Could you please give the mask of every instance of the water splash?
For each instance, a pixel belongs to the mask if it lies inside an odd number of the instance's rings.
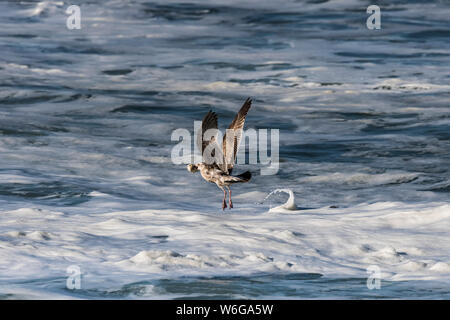
[[[275,189],[266,196],[261,203],[261,204],[265,202],[271,195],[279,193],[287,193],[289,196],[288,200],[283,204],[279,206],[273,207],[275,208],[270,208],[269,212],[273,212],[279,210],[279,209],[290,210],[297,210],[298,208],[296,204],[295,203],[295,197],[293,191],[290,189]]]

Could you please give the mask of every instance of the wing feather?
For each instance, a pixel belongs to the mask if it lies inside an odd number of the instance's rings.
[[[224,157],[224,162],[221,168],[226,172],[231,173],[235,163],[238,150],[240,142],[242,137],[242,133],[245,122],[246,117],[249,110],[251,106],[252,100],[248,97],[241,108],[228,128],[226,133],[223,138],[222,146],[222,150]],[[232,133],[232,136],[228,135]]]
[[[209,140],[204,140],[204,136],[206,131],[213,129],[218,130],[218,118],[216,112],[209,111],[204,117],[202,121],[202,125],[201,129],[197,132],[197,144],[198,148],[202,153],[202,158],[204,162],[208,163],[212,162],[209,156],[215,158],[213,162],[217,162],[217,158],[215,154],[215,150],[220,150],[220,148],[217,144],[217,140],[214,136]],[[210,145],[210,152],[205,156],[205,149]],[[219,153],[218,157],[222,158],[223,156]]]
[[[197,134],[197,145],[202,154],[207,146],[211,141],[205,141],[203,140],[204,134],[207,130],[212,129],[218,129],[218,120],[217,115],[215,112],[209,111],[204,117],[202,121],[202,125],[201,129]]]

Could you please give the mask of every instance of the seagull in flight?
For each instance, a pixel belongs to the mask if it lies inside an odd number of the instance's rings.
[[[223,191],[224,195],[222,203],[222,209],[227,208],[226,197],[226,190],[228,190],[228,205],[230,209],[233,208],[230,185],[237,183],[245,183],[250,181],[251,177],[251,173],[247,171],[239,175],[231,175],[236,159],[237,153],[242,136],[242,132],[247,114],[251,106],[252,100],[248,97],[226,131],[226,133],[223,137],[222,146],[219,146],[216,138],[218,134],[218,118],[215,112],[210,111],[203,117],[201,131],[197,134],[197,144],[202,153],[202,163],[188,165],[187,170],[193,173],[200,171],[202,177],[207,181],[215,184]],[[204,138],[210,136],[209,140]]]

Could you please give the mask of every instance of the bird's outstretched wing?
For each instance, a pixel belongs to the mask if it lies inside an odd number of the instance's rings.
[[[223,138],[222,148],[222,152],[224,156],[224,160],[222,165],[219,165],[223,171],[228,172],[230,175],[232,170],[235,163],[238,150],[239,146],[242,136],[243,129],[245,122],[246,116],[251,106],[252,100],[248,97],[228,128]]]
[[[215,151],[218,150],[220,151],[220,147],[217,144],[217,140],[215,136],[216,134],[209,139],[204,139],[206,132],[211,129],[218,130],[218,120],[216,112],[209,111],[204,117],[202,121],[202,126],[197,135],[197,145],[198,149],[202,152],[202,158],[204,162],[209,163],[218,162],[216,156]],[[219,153],[218,157],[222,158],[223,156]],[[208,149],[205,154],[205,150],[208,146]]]

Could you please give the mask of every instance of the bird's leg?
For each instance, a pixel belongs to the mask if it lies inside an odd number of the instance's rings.
[[[231,191],[230,187],[227,187],[229,194],[228,192],[229,196],[229,203],[228,201],[229,207],[230,209],[234,207],[233,206],[231,198]]]
[[[223,187],[222,189],[224,193],[224,196],[222,206],[223,211],[226,207],[227,209],[226,198],[226,191]]]

